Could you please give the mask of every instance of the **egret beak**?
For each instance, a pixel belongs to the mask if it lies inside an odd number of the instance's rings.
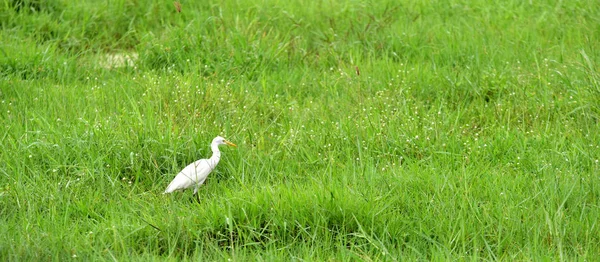
[[[226,140],[224,142],[229,146],[237,147],[237,145]]]

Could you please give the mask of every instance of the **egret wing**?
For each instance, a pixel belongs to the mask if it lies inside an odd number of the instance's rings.
[[[202,184],[207,177],[210,172],[214,169],[214,165],[211,165],[211,161],[208,159],[202,159],[196,161],[192,163],[187,166],[181,171],[178,174],[169,185],[165,191],[165,193],[170,193],[177,190],[186,189],[191,187],[197,184]]]

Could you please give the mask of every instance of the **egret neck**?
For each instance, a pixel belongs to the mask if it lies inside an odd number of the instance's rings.
[[[219,149],[219,144],[213,142],[211,145],[211,149],[213,153],[209,160],[210,160],[211,167],[214,168],[218,163],[220,159],[221,155],[221,153]]]

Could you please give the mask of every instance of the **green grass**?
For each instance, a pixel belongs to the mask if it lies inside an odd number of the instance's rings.
[[[177,13],[171,1],[66,1],[2,0],[0,8],[0,261],[54,260],[199,260],[359,260],[374,261],[429,260],[595,260],[600,254],[600,122],[600,6],[594,1],[331,1],[182,1],[182,13]],[[199,191],[200,203],[188,191],[166,196],[161,194],[175,174],[188,163],[210,155],[209,141],[219,134],[238,144],[238,148],[224,148],[221,163]],[[135,63],[119,66],[108,57],[132,56]]]

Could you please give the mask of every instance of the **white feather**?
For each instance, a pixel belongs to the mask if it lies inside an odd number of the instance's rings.
[[[177,190],[181,190],[189,188],[193,186],[200,187],[198,186],[202,185],[208,176],[214,169],[214,168],[218,163],[218,157],[216,163],[210,159],[204,159],[198,160],[187,166],[181,171],[178,174],[168,186],[164,193],[169,193],[173,192]]]
[[[200,159],[190,164],[180,171],[168,186],[164,193],[171,193],[178,190],[184,190],[191,187],[195,187],[194,194],[196,194],[199,186],[203,184],[207,177],[212,172],[219,162],[221,155],[218,146],[222,144],[234,146],[236,145],[219,136],[218,136],[211,142],[211,148],[213,155],[208,159]]]

